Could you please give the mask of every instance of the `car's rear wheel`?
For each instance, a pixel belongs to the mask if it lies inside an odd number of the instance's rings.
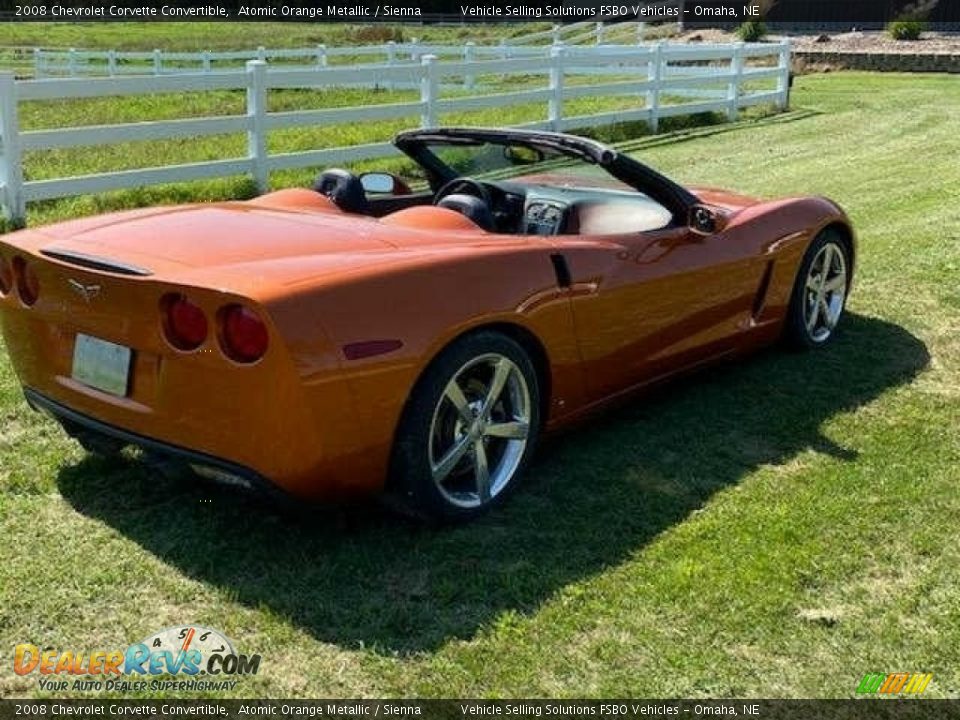
[[[514,485],[533,452],[540,421],[540,394],[536,371],[525,349],[513,339],[496,332],[482,331],[457,340],[436,358],[414,389],[399,428],[393,457],[389,495],[397,506],[411,514],[430,520],[467,520],[501,501]]]
[[[789,308],[785,333],[787,341],[796,348],[805,349],[823,346],[833,337],[844,311],[850,279],[850,252],[847,243],[835,230],[828,229],[819,235],[810,245],[799,269]]]

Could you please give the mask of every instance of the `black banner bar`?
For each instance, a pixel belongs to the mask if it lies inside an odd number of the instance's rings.
[[[181,717],[215,719],[234,718],[326,718],[336,720],[419,718],[434,720],[481,720],[485,718],[531,718],[613,720],[649,720],[653,718],[703,718],[732,717],[771,720],[947,720],[960,717],[960,700],[884,699],[863,699],[855,700],[656,700],[316,700],[49,700],[0,700],[0,720],[63,718],[158,718]]]
[[[873,25],[914,13],[913,6],[905,0],[778,0],[763,17],[754,0],[544,0],[327,0],[98,0],[0,0],[0,21],[95,22],[124,21],[191,21],[204,20],[328,22],[519,22],[539,21],[562,23],[596,20],[611,21],[682,22],[692,25],[726,25],[761,19],[775,26],[781,24]],[[922,19],[940,26],[960,26],[960,1],[942,0],[930,9],[924,10]]]

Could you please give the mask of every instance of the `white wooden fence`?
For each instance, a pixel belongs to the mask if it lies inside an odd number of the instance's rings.
[[[436,126],[442,113],[545,103],[545,119],[523,126],[557,130],[643,120],[655,129],[662,118],[720,110],[733,120],[741,107],[769,103],[786,108],[789,90],[789,43],[772,44],[609,46],[586,48],[549,46],[549,54],[523,58],[440,62],[434,54],[421,57],[418,62],[377,66],[376,73],[379,83],[416,84],[420,89],[419,101],[288,112],[267,112],[267,94],[272,89],[339,86],[366,82],[372,69],[345,65],[285,70],[258,60],[247,61],[244,72],[233,71],[133,77],[15,80],[13,73],[0,73],[0,194],[4,215],[19,224],[25,221],[27,202],[164,183],[251,174],[259,191],[267,190],[270,171],[346,163],[391,155],[395,150],[386,142],[271,155],[267,149],[267,133],[281,128],[333,125],[419,116],[421,127]],[[204,91],[246,90],[246,113],[239,115],[22,131],[19,126],[20,102]],[[246,133],[248,150],[245,157],[44,180],[24,180],[22,157],[28,151],[227,134]],[[441,97],[441,82],[453,78],[470,87],[476,77],[493,75],[544,76],[544,86],[483,95]],[[637,98],[636,107],[578,117],[565,112],[565,103],[575,97],[624,96]],[[777,89],[760,91],[743,87],[746,82],[775,78]],[[591,84],[565,82],[570,75],[598,74]],[[671,105],[662,100],[678,97],[686,101]],[[602,77],[602,73],[616,73],[617,79]]]
[[[33,78],[135,75],[156,75],[207,72],[231,69],[241,71],[248,60],[263,60],[298,68],[325,67],[342,61],[356,66],[361,58],[369,65],[392,65],[407,62],[418,62],[420,57],[430,54],[443,58],[458,57],[466,61],[477,59],[504,59],[543,55],[549,51],[549,44],[580,44],[605,45],[610,37],[622,38],[634,35],[637,43],[642,43],[645,25],[641,22],[626,22],[613,25],[590,21],[555,26],[551,29],[504,40],[495,45],[486,45],[473,42],[457,45],[431,44],[413,40],[402,44],[392,41],[363,46],[328,46],[324,44],[288,49],[259,47],[254,50],[186,52],[155,49],[151,51],[131,51],[33,48]]]

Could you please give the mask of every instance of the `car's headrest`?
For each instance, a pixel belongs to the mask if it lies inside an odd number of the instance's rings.
[[[311,190],[303,188],[288,188],[271,192],[246,201],[248,204],[262,207],[291,210],[326,211],[336,213],[342,212],[331,200]]]
[[[437,207],[452,209],[464,215],[483,229],[489,231],[494,231],[494,219],[491,211],[486,202],[479,198],[471,195],[455,193],[445,197],[437,203]]]
[[[334,168],[325,171],[318,176],[312,189],[333,201],[339,208],[349,213],[366,214],[368,210],[368,202],[360,178],[344,169]]]

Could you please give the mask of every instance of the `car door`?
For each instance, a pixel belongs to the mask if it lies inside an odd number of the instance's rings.
[[[660,230],[605,236],[557,238],[558,246],[569,267],[572,284],[572,305],[590,399],[597,400],[731,351],[737,334],[748,328],[765,266],[754,245],[733,231],[704,235],[687,227],[674,225]]]

